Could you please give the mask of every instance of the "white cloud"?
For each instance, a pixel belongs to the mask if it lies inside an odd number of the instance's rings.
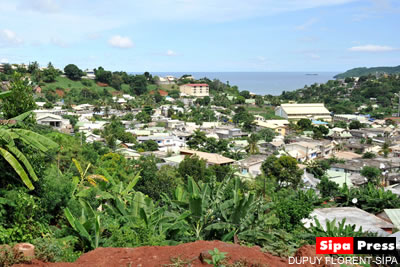
[[[178,54],[172,50],[167,50],[166,55],[169,56],[175,56]]]
[[[9,63],[9,60],[6,58],[1,58],[0,61],[0,63]]]
[[[302,31],[306,30],[318,21],[318,19],[316,18],[312,18],[308,20],[304,23],[295,27],[296,30]]]
[[[60,11],[60,7],[59,6],[55,0],[24,0],[22,1],[21,1],[18,7],[19,9],[23,9],[42,13],[55,13]]]
[[[23,40],[14,32],[8,29],[2,29],[4,30],[0,30],[0,45],[5,46],[13,46],[22,44]]]
[[[109,39],[109,44],[114,47],[121,48],[129,48],[133,47],[133,43],[130,39],[129,37],[124,37],[119,35],[115,35]]]
[[[369,45],[354,46],[348,49],[351,51],[358,52],[388,52],[397,50],[399,49],[389,46],[375,45],[367,44]]]

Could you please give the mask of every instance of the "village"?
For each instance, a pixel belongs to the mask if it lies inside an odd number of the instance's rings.
[[[216,121],[189,122],[171,118],[171,113],[189,113],[193,107],[199,106],[197,99],[211,98],[209,85],[205,83],[187,83],[179,86],[179,98],[175,99],[169,96],[167,91],[159,89],[158,93],[166,101],[151,111],[149,120],[145,122],[135,119],[139,113],[144,112],[142,108],[128,108],[127,103],[136,97],[129,94],[122,94],[112,97],[113,107],[88,104],[71,105],[68,110],[62,101],[58,101],[50,108],[46,108],[46,102],[36,102],[37,108],[34,112],[37,124],[51,127],[55,130],[70,135],[79,135],[82,142],[88,143],[99,142],[105,144],[105,140],[100,134],[109,123],[111,118],[119,118],[124,127],[124,131],[137,140],[133,143],[116,140],[115,153],[122,154],[128,161],[151,155],[157,158],[161,163],[157,164],[158,168],[167,165],[177,167],[188,156],[194,155],[207,162],[207,166],[231,166],[235,171],[234,175],[245,181],[251,181],[263,173],[262,164],[270,156],[289,156],[295,159],[303,172],[301,180],[303,190],[312,189],[318,192],[318,184],[322,181],[309,171],[315,161],[325,159],[335,159],[324,174],[330,181],[335,183],[340,187],[356,188],[367,184],[369,180],[363,174],[363,168],[370,167],[380,170],[379,185],[398,196],[400,195],[400,132],[397,126],[398,117],[375,119],[368,115],[356,114],[335,114],[327,109],[323,103],[304,103],[298,104],[294,101],[274,106],[267,101],[263,104],[268,109],[274,110],[275,119],[268,119],[260,115],[255,115],[251,131],[246,131],[238,124],[232,122],[236,112],[227,113],[225,107],[213,105],[206,106],[217,117]],[[319,208],[312,211],[311,218],[317,218],[323,224],[332,220],[340,221],[345,219],[346,223],[383,236],[390,236],[393,230],[400,228],[400,209],[387,209],[375,215],[358,208],[349,206],[345,207]],[[188,141],[194,136],[199,134],[206,138],[211,138],[215,141],[224,140],[228,143],[227,147],[231,155],[242,155],[237,158],[230,158],[217,153],[211,153],[190,148]],[[257,140],[251,144],[251,134],[267,129],[272,133],[271,141]],[[172,76],[158,77],[158,85],[175,85],[178,78]],[[243,103],[236,106],[252,107],[256,105],[254,94]],[[134,148],[150,142],[154,145],[149,152]],[[323,135],[316,139],[312,128],[322,129]],[[95,79],[94,71],[87,71],[84,79]],[[314,219],[304,219],[304,223],[308,228]],[[42,89],[37,85],[33,91],[39,95]],[[72,125],[69,119],[72,115],[78,120]],[[123,120],[130,113],[131,120]],[[353,205],[359,200],[353,199]],[[234,99],[233,95],[227,98]],[[303,129],[299,130],[304,123]]]

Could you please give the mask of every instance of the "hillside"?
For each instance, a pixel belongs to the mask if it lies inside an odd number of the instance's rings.
[[[377,74],[375,73],[382,74],[384,73],[389,74],[395,74],[400,73],[400,64],[399,66],[391,67],[374,67],[368,68],[364,67],[354,68],[347,71],[338,75],[334,76],[334,78],[343,79],[349,77],[356,77],[365,76],[371,74]]]

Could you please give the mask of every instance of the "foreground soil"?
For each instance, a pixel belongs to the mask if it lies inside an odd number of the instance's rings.
[[[166,246],[160,247],[156,246],[148,247],[126,248],[98,248],[81,256],[75,263],[45,263],[35,260],[30,264],[22,264],[14,266],[34,267],[33,266],[41,267],[45,266],[58,267],[89,267],[93,266],[122,267],[131,267],[135,266],[140,267],[165,266],[211,266],[202,262],[201,258],[210,257],[207,251],[217,248],[222,252],[227,252],[227,263],[233,266],[266,266],[270,267],[291,266],[296,265],[289,265],[287,260],[261,251],[260,247],[246,247],[233,244],[229,244],[219,241],[199,241],[192,243],[188,243],[175,246]],[[310,246],[309,250],[310,254],[315,253],[315,247]],[[303,249],[301,256],[307,254]]]

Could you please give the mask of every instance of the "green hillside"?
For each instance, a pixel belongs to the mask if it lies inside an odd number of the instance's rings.
[[[399,66],[393,67],[374,67],[368,68],[364,67],[354,68],[347,71],[343,73],[334,76],[334,78],[343,79],[349,77],[356,77],[365,76],[371,74],[376,74],[376,73],[380,74],[384,73],[389,74],[393,74],[400,73],[400,64]]]

